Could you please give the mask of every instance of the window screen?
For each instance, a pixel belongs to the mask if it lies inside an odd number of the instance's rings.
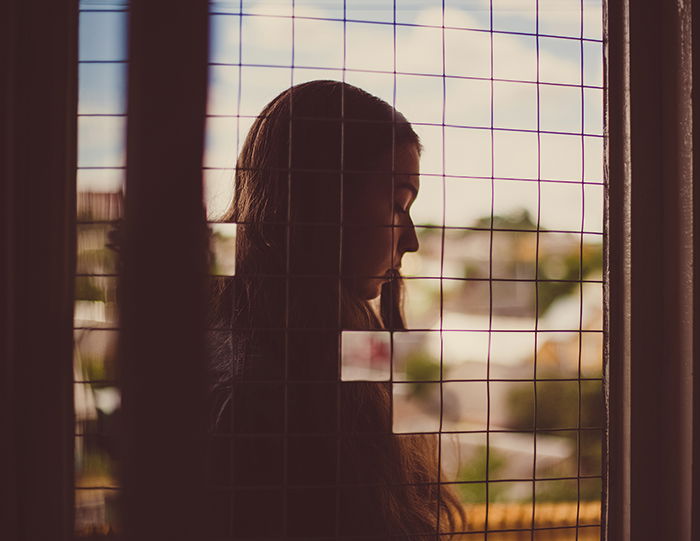
[[[116,357],[118,333],[118,315],[116,293],[118,256],[115,243],[123,213],[123,199],[125,156],[127,51],[128,16],[125,2],[81,1],[80,5],[79,28],[79,67],[77,198],[77,260],[75,290],[74,355],[76,436],[75,441],[76,487],[75,529],[77,537],[110,533],[117,524],[117,422],[119,415],[120,394],[116,384]]]
[[[212,280],[225,284],[236,278],[236,223],[226,212],[235,193],[235,162],[258,115],[273,98],[292,86],[316,80],[342,81],[374,94],[404,114],[421,140],[420,190],[410,211],[419,248],[402,257],[405,329],[338,329],[338,386],[367,381],[390,389],[390,430],[396,440],[426,433],[435,442],[436,484],[448,485],[465,511],[466,521],[454,529],[466,539],[600,539],[601,533],[603,406],[603,254],[604,232],[603,18],[601,0],[466,1],[211,1],[210,81],[203,174],[210,233]],[[108,533],[119,528],[115,424],[119,414],[119,392],[114,382],[118,319],[115,296],[124,165],[127,12],[124,2],[81,2],[78,197],[78,273],[76,277],[75,369],[76,377],[76,533]],[[234,535],[236,526],[228,523],[217,530],[220,539]]]

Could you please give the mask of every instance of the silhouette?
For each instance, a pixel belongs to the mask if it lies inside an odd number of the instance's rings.
[[[462,508],[449,486],[439,484],[436,435],[393,435],[391,427],[391,383],[340,382],[339,335],[344,330],[405,330],[402,314],[400,265],[403,254],[419,248],[409,209],[418,192],[419,139],[405,117],[385,102],[351,85],[333,81],[312,81],[285,90],[268,104],[252,126],[237,161],[234,198],[224,219],[237,223],[235,279],[213,283],[210,341],[212,365],[212,525],[217,535],[235,538],[362,539],[435,539],[436,533],[460,530],[466,523]]]

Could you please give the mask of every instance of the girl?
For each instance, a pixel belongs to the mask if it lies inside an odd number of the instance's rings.
[[[441,485],[435,435],[393,435],[391,428],[391,383],[340,382],[339,342],[342,330],[403,330],[400,269],[402,254],[419,249],[409,209],[419,190],[418,171],[421,145],[408,121],[389,104],[349,84],[332,81],[315,81],[291,87],[269,102],[251,128],[237,162],[235,192],[225,220],[238,224],[236,242],[236,277],[215,289],[213,346],[215,439],[214,484],[232,488],[222,500],[227,534],[236,538],[361,539],[435,539],[438,533],[460,530],[465,523],[462,506],[447,485]]]

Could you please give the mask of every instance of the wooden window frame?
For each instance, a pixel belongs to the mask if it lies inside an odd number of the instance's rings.
[[[0,204],[2,208],[0,292],[0,432],[0,538],[10,540],[71,539],[73,527],[73,448],[74,420],[72,352],[75,261],[75,179],[76,163],[78,6],[75,0],[11,0],[3,4],[0,20],[0,66],[2,82],[0,89]]]
[[[606,534],[609,541],[659,539],[686,541],[697,539],[700,516],[696,494],[698,475],[693,458],[698,456],[696,383],[693,374],[696,363],[694,314],[698,298],[694,288],[697,229],[694,159],[694,122],[697,112],[693,110],[695,62],[691,40],[697,23],[692,14],[698,3],[675,0],[659,2],[634,2],[630,0],[609,0],[607,6],[607,53],[608,199],[607,220],[609,239],[606,260],[608,291],[607,403],[608,407]]]

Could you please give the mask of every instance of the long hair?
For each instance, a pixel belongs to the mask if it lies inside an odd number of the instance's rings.
[[[215,327],[231,329],[213,340],[214,417],[236,433],[277,432],[305,435],[296,456],[287,448],[282,450],[288,485],[290,469],[300,476],[300,486],[319,477],[319,468],[330,471],[324,480],[316,480],[317,487],[336,487],[336,518],[324,526],[320,511],[313,517],[297,513],[287,521],[287,532],[301,536],[333,530],[338,535],[362,534],[409,536],[413,539],[433,539],[437,532],[455,531],[466,524],[463,509],[450,487],[441,483],[435,435],[391,435],[391,392],[390,383],[339,382],[339,337],[341,330],[405,330],[402,314],[402,283],[399,274],[382,286],[378,311],[347,287],[343,279],[343,259],[357,255],[342,251],[344,202],[360,176],[375,173],[383,157],[404,145],[421,149],[419,138],[404,117],[389,104],[351,85],[334,81],[315,81],[294,86],[270,101],[253,124],[237,160],[234,196],[224,220],[237,223],[235,279],[215,285],[213,319]],[[296,494],[303,501],[312,502],[311,489]],[[246,452],[238,452],[239,460],[245,460]]]

